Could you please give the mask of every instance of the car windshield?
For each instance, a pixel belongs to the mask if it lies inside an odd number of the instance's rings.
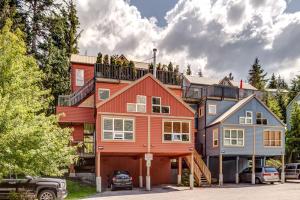
[[[287,164],[286,169],[296,169],[296,166],[294,165],[288,165]]]
[[[129,172],[127,171],[121,170],[117,170],[119,171],[115,171],[114,174],[117,175],[129,175]]]
[[[265,168],[265,172],[271,173],[275,173],[278,171],[276,169],[272,167],[267,167],[269,168]]]

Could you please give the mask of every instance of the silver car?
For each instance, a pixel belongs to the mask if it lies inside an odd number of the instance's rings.
[[[285,167],[285,178],[288,179],[300,179],[300,163],[289,163],[291,164],[287,164]]]
[[[279,173],[274,167],[258,167],[256,168],[255,169],[255,184],[264,183],[269,183],[273,184],[275,182],[280,182]],[[244,169],[240,174],[240,181],[243,182],[251,182],[252,180],[252,168],[249,167],[249,168]]]

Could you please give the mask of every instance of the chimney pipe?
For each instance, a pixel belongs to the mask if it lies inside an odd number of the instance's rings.
[[[243,89],[243,80],[241,78],[240,83],[240,89]]]
[[[155,47],[153,50],[153,75],[156,79],[156,54],[157,50]]]

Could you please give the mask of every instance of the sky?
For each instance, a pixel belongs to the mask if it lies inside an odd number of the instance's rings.
[[[191,64],[192,74],[196,75],[200,69],[206,77],[221,78],[232,72],[236,80],[247,79],[248,71],[255,58],[259,58],[261,64],[270,77],[273,72],[289,81],[296,75],[300,75],[300,0],[165,0],[77,0],[77,6],[82,32],[79,42],[80,54],[95,55],[99,52],[103,54],[124,54],[127,58],[138,61],[150,62],[152,57],[152,48],[158,48],[157,62],[166,63],[171,62],[180,66],[180,72],[186,71],[186,65]]]

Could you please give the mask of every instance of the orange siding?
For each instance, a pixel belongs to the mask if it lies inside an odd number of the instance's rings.
[[[182,89],[180,88],[170,88],[168,89],[172,90],[173,93],[179,97],[182,98]]]
[[[101,82],[97,82],[96,85],[96,94],[97,98],[96,103],[101,102],[99,99],[98,94],[98,89],[100,88],[109,89],[110,91],[110,96],[111,96],[120,90],[129,85],[129,83],[109,83]]]
[[[84,130],[83,125],[84,124],[79,124],[81,125],[73,125],[69,127],[73,129],[72,135],[73,137],[73,141],[83,141]]]
[[[72,92],[73,92],[79,89],[81,87],[76,86],[76,69],[83,69],[84,71],[84,83],[85,83],[94,77],[94,65],[82,64],[72,63],[71,66],[71,86]]]
[[[59,122],[81,123],[95,123],[94,110],[94,108],[76,107],[62,107],[58,106],[57,108],[56,106],[56,112],[58,115],[64,113],[64,114],[59,117]]]

